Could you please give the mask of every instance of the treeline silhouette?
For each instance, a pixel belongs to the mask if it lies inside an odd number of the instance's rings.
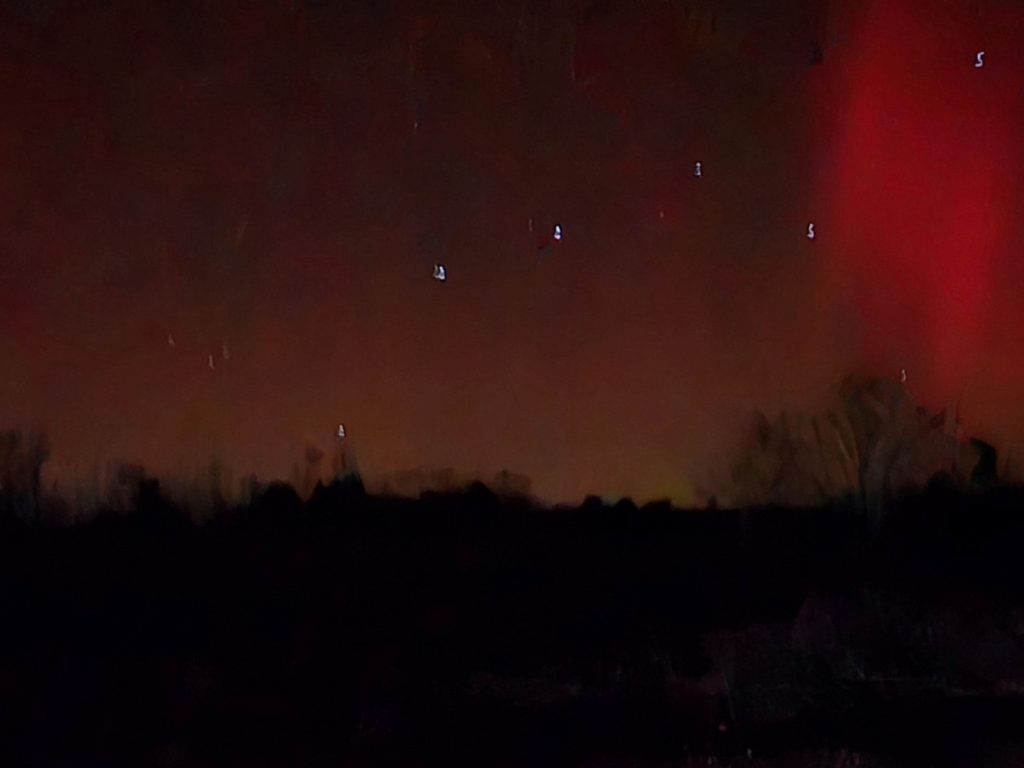
[[[306,501],[288,484],[270,484],[251,501],[196,522],[164,497],[158,481],[141,475],[128,509],[111,510],[74,525],[48,523],[8,504],[0,544],[0,697],[3,709],[2,764],[51,766],[588,765],[1018,765],[1024,750],[1024,585],[1022,488],[964,490],[938,474],[923,493],[896,498],[879,526],[855,500],[812,508],[679,509],[663,503],[607,505],[592,497],[577,507],[542,508],[525,497],[504,497],[477,483],[461,491],[404,498],[367,495],[357,475],[316,487]]]

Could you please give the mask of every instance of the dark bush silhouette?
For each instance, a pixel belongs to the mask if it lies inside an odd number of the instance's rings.
[[[296,490],[289,484],[278,482],[273,482],[266,487],[253,502],[250,513],[250,519],[256,522],[268,524],[295,525],[299,520],[302,502]]]
[[[41,498],[41,474],[43,465],[49,457],[49,442],[46,434],[35,432],[25,433],[19,430],[0,431],[0,503],[4,515],[27,521],[35,519]]]
[[[971,445],[979,457],[970,475],[972,487],[979,490],[985,490],[991,488],[998,482],[997,467],[997,453],[994,447],[979,439],[971,439]]]
[[[361,478],[356,475],[350,475],[335,480],[327,485],[319,482],[306,506],[310,520],[316,523],[327,524],[354,524],[360,521],[365,510],[366,494]]]

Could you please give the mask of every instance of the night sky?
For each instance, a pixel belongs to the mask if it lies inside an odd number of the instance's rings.
[[[77,2],[21,0],[0,9],[0,417],[6,425],[46,428],[53,440],[52,476],[69,481],[112,459],[138,460],[157,473],[187,473],[219,457],[235,472],[286,477],[309,441],[329,451],[340,421],[370,483],[403,469],[445,467],[487,478],[504,468],[527,475],[545,501],[575,501],[587,493],[694,501],[721,489],[739,430],[753,407],[817,409],[850,371],[892,376],[906,367],[910,392],[933,408],[960,400],[969,429],[1004,448],[1024,439],[1024,228],[1021,216],[1024,109],[1024,5],[993,0],[829,2],[635,0],[441,0]],[[446,265],[447,281],[432,279],[434,264]]]

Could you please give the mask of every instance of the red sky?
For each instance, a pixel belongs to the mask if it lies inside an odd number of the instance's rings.
[[[906,366],[912,391],[935,408],[959,398],[974,431],[1004,446],[1024,437],[1024,318],[1020,173],[1024,100],[1024,9],[1012,2],[572,2],[565,0],[462,2],[25,2],[0,10],[0,252],[6,268],[0,286],[0,416],[6,425],[44,425],[54,438],[54,473],[71,478],[110,458],[137,459],[157,472],[189,472],[218,455],[239,473],[286,476],[308,440],[327,448],[342,420],[369,479],[413,467],[446,467],[487,477],[504,467],[528,475],[547,500],[575,500],[586,493],[688,499],[721,488],[737,433],[751,407],[815,409],[853,368],[893,376]],[[430,279],[437,261],[449,268],[446,284]],[[565,239],[543,242],[557,222]]]

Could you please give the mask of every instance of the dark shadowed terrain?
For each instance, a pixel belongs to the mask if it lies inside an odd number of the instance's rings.
[[[8,513],[0,543],[0,702],[5,766],[294,766],[361,765],[632,766],[726,765],[811,766],[1011,766],[1024,756],[1024,588],[1022,490],[959,493],[934,482],[924,494],[895,504],[876,533],[847,508],[684,511],[657,504],[538,509],[523,501],[500,499],[479,484],[460,494],[426,494],[417,500],[366,497],[356,481],[320,487],[306,504],[287,486],[270,486],[251,504],[195,526],[163,502],[155,481],[146,481],[134,501],[137,510],[67,527],[27,523]]]

